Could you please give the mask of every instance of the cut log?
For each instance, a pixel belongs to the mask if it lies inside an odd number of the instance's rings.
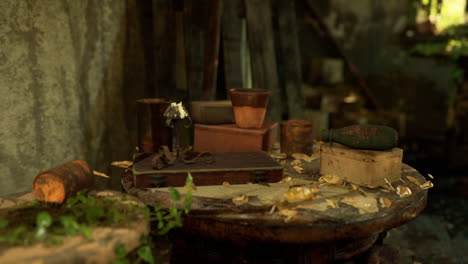
[[[84,160],[75,160],[61,165],[37,175],[33,183],[33,192],[37,200],[55,203],[60,203],[64,202],[66,198],[74,196],[79,191],[92,186],[94,182],[94,176],[92,171]]]

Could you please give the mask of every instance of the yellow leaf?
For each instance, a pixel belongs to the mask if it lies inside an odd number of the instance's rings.
[[[339,206],[336,201],[328,199],[325,199],[328,205],[332,208],[339,208]]]
[[[382,197],[379,200],[380,206],[383,208],[387,208],[391,207],[392,203],[388,198]]]
[[[244,195],[243,195],[236,197],[232,198],[233,203],[236,205],[241,205],[247,203],[249,199],[248,200],[248,196]]]
[[[407,179],[413,183],[419,186],[421,185],[420,181],[414,177],[410,176],[407,176]]]
[[[397,187],[396,191],[399,196],[403,198],[408,197],[412,195],[412,193],[410,189],[404,186],[401,185]]]
[[[106,178],[110,178],[111,177],[106,174],[101,172],[95,171],[93,169],[93,173],[94,175]]]
[[[297,215],[298,212],[295,210],[286,209],[282,209],[277,212],[280,214],[280,215],[293,217]]]
[[[289,188],[285,195],[285,198],[289,201],[297,201],[310,200],[314,198],[316,194],[320,192],[319,188],[316,186],[301,186],[299,187],[293,187]]]
[[[360,214],[370,213],[374,213],[379,211],[377,204],[377,200],[375,197],[369,196],[362,196],[357,194],[353,196],[347,196],[341,200],[341,202],[352,206],[358,209]]]
[[[385,178],[384,179],[385,181],[389,187],[392,191],[395,191],[395,189],[389,181]]]
[[[284,184],[288,184],[292,183],[292,178],[291,177],[287,177],[283,179],[278,183]]]
[[[287,156],[286,153],[271,153],[269,154],[272,158],[280,160],[286,159]]]
[[[302,172],[304,169],[302,167],[298,166],[294,166],[293,168],[299,173],[303,173]]]
[[[292,165],[300,165],[301,164],[301,160],[295,159],[297,160],[292,161],[291,164]]]
[[[426,181],[424,184],[420,185],[421,189],[425,190],[433,187],[433,183],[430,181]]]
[[[335,184],[338,185],[343,183],[344,182],[343,179],[342,179],[337,176],[333,174],[328,174],[321,176],[319,179],[319,183]]]
[[[184,191],[188,192],[189,191],[195,192],[197,189],[197,188],[193,183],[189,185],[186,185],[183,187]]]
[[[115,161],[111,163],[111,165],[123,168],[127,168],[132,165],[133,165],[133,162],[131,161]]]
[[[302,153],[295,153],[291,156],[297,160],[303,160],[307,162],[310,162],[314,160],[319,158],[319,156],[318,154],[314,154],[310,156],[307,155]]]

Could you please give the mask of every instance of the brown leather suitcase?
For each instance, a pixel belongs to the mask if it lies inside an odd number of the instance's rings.
[[[196,186],[211,185],[220,185],[226,182],[233,184],[260,183],[277,182],[282,179],[283,167],[264,152],[213,152],[214,163],[209,164],[202,162],[188,164],[178,161],[173,165],[159,170],[152,169],[151,165],[152,155],[134,164],[133,168],[134,180],[134,186],[140,188],[152,188],[172,186],[173,187],[184,186],[187,177],[187,173],[190,172],[193,178],[193,182]]]
[[[265,121],[262,128],[258,129],[246,129],[237,127],[235,124],[221,125],[209,125],[195,124],[194,147],[194,151],[199,152],[203,152],[207,151],[214,152],[231,152],[266,151],[270,151],[277,138],[278,123],[274,122]]]

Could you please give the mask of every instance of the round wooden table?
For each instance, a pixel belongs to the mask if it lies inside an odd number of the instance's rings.
[[[350,259],[367,251],[375,245],[381,242],[387,230],[401,225],[418,216],[427,204],[427,190],[420,187],[427,180],[410,166],[403,164],[401,181],[394,182],[387,188],[354,188],[349,184],[339,184],[319,183],[319,159],[309,161],[302,161],[289,160],[284,164],[286,180],[281,183],[208,186],[198,186],[193,193],[192,211],[184,220],[184,227],[174,234],[173,262],[208,263],[326,263]],[[147,189],[132,188],[133,176],[131,170],[127,170],[122,177],[122,183],[127,191],[149,205],[161,204],[165,208],[173,205],[167,188]],[[318,186],[320,192],[312,199],[293,201],[285,199],[285,194],[292,188],[301,186]],[[395,190],[400,186],[410,188],[411,194],[400,196]],[[300,166],[303,170],[299,173],[294,166]],[[183,194],[187,191],[183,188],[177,188]]]

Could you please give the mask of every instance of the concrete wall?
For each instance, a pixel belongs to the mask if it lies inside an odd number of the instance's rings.
[[[134,120],[134,100],[148,95],[145,67],[145,56],[141,53],[142,45],[137,0],[1,0],[0,4],[0,104],[0,194],[5,194],[30,190],[33,178],[40,172],[59,164],[75,159],[86,159],[95,170],[106,171],[109,163],[114,160],[128,159],[136,143]]]

